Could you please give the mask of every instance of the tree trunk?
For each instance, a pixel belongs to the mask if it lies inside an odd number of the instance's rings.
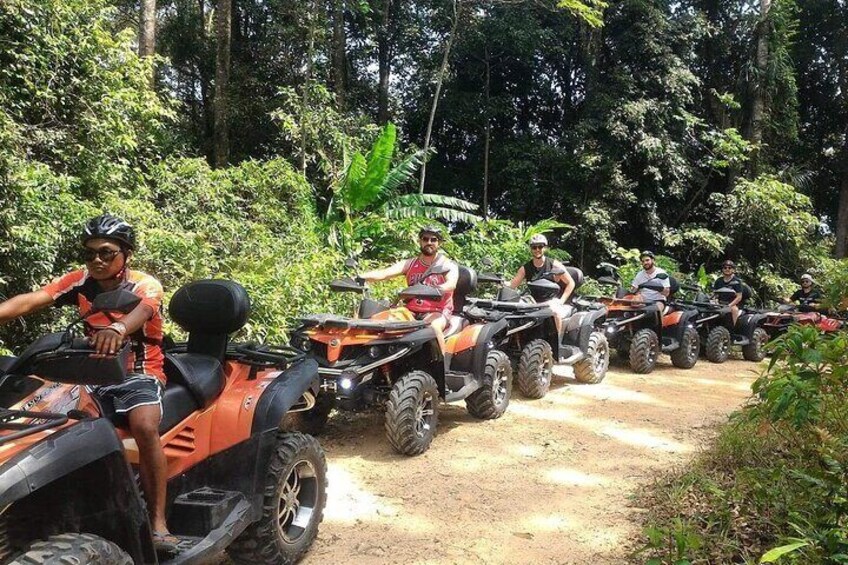
[[[447,70],[451,50],[457,30],[458,20],[457,0],[453,0],[453,7],[454,16],[451,29],[446,42],[443,58],[437,79],[436,87],[427,126],[426,131],[423,149],[425,157],[421,169],[419,189],[419,193],[423,194],[425,185],[427,160],[429,156],[430,142],[436,112],[442,86]]]
[[[231,12],[232,8],[232,0],[217,0],[216,19],[216,39],[217,43],[214,103],[214,166],[218,168],[226,166],[229,158],[228,111],[228,86],[230,75]]]
[[[152,57],[155,53],[155,39],[156,17],[156,0],[141,0],[140,5],[140,19],[138,52],[140,57]],[[153,71],[150,78],[152,84],[155,79],[155,71]]]
[[[333,25],[332,68],[332,82],[336,96],[338,110],[343,111],[346,106],[347,74],[346,43],[346,36],[344,16],[345,4],[345,0],[332,0],[331,17]]]
[[[202,110],[202,116],[201,133],[203,150],[210,164],[214,165],[214,157],[212,149],[214,134],[214,103],[213,96],[210,95],[210,88],[213,84],[209,66],[205,61],[198,61],[198,71]],[[205,0],[197,0],[200,18],[200,26],[199,35],[202,45],[206,46],[208,41],[207,26],[205,6]]]
[[[389,119],[389,112],[388,108],[389,98],[389,83],[391,67],[391,49],[389,29],[391,16],[391,10],[392,0],[384,0],[382,19],[378,34],[378,71],[379,75],[378,94],[378,124],[385,125]]]
[[[488,49],[485,49],[485,98],[484,117],[485,121],[484,148],[483,200],[482,209],[482,215],[483,219],[488,219],[489,169],[490,142],[491,132],[491,122],[489,114],[490,102],[490,90],[491,68]]]
[[[757,44],[755,64],[756,68],[756,75],[751,87],[752,95],[749,140],[754,146],[749,165],[749,171],[752,178],[758,174],[759,168],[760,152],[759,147],[762,142],[763,134],[763,124],[765,115],[766,77],[768,71],[769,57],[769,34],[770,23],[768,17],[771,4],[771,0],[760,0],[760,19],[757,29]]]
[[[300,142],[301,164],[301,173],[306,176],[307,164],[306,146],[309,127],[306,119],[309,109],[312,74],[314,65],[315,29],[315,25],[317,5],[317,0],[313,0],[308,6],[307,23],[308,29],[306,63],[304,82],[302,93],[301,135]]]
[[[843,166],[836,225],[836,238],[835,257],[840,259],[848,257],[848,162],[845,162]],[[844,160],[848,161],[848,149],[844,154]]]

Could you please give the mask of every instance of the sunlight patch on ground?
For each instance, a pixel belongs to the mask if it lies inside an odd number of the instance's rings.
[[[359,519],[366,519],[399,513],[399,508],[385,500],[364,489],[354,475],[337,465],[329,465],[327,474],[328,478],[327,499],[325,514],[325,520],[351,523]]]
[[[575,469],[567,468],[555,468],[547,471],[545,475],[549,481],[560,484],[572,486],[589,487],[597,487],[605,485],[609,482],[602,477],[595,475],[587,474]]]
[[[617,402],[633,402],[656,405],[657,406],[667,406],[666,403],[657,399],[652,395],[615,386],[616,385],[600,385],[598,386],[589,386],[573,387],[570,392],[576,395],[604,401],[609,400]]]
[[[741,391],[750,391],[752,383],[744,381],[728,382],[702,378],[697,378],[692,381],[704,386],[719,386]],[[749,376],[753,378],[754,374]]]

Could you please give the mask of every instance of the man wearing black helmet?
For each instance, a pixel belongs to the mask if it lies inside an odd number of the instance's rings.
[[[439,300],[412,299],[407,301],[406,306],[421,319],[429,322],[436,331],[438,338],[443,345],[443,333],[453,312],[453,292],[456,287],[459,275],[458,266],[439,251],[443,237],[442,228],[436,225],[429,225],[422,228],[418,233],[420,252],[417,257],[400,261],[384,269],[370,271],[360,274],[359,278],[365,281],[380,281],[404,275],[408,285],[423,284],[435,287],[443,293]]]
[[[724,299],[719,294],[719,301],[730,306],[733,324],[735,324],[739,316],[739,305],[743,298],[743,284],[741,280],[735,273],[735,263],[731,260],[725,260],[722,265],[722,276],[717,278],[713,285],[713,290],[716,291],[723,288],[728,288],[732,290],[737,294],[731,299]]]
[[[165,382],[161,307],[163,292],[161,284],[150,275],[127,268],[136,244],[134,229],[127,223],[107,213],[88,221],[83,231],[80,256],[86,266],[56,279],[39,290],[16,296],[0,304],[0,324],[51,306],[76,306],[82,316],[88,312],[95,297],[103,292],[119,289],[127,290],[141,296],[141,303],[127,315],[110,314],[117,322],[100,313],[86,318],[86,328],[89,341],[99,356],[116,355],[126,341],[130,342],[131,352],[128,364],[128,379],[119,385],[90,387],[90,392],[106,410],[126,417],[129,429],[138,447],[140,458],[140,477],[158,550],[174,551],[179,540],[168,533],[165,517],[165,507],[167,472],[165,455],[160,443],[158,428],[162,414],[162,394]]]

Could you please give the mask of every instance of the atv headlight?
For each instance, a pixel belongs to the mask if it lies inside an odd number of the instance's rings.
[[[350,371],[345,371],[340,374],[338,383],[339,387],[342,391],[349,391],[357,384],[358,376],[356,372]]]
[[[617,329],[617,325],[610,325],[606,327],[605,332],[609,335],[611,335],[615,333]]]
[[[368,354],[372,359],[376,359],[380,358],[383,354],[383,348],[380,346],[371,346],[368,350]]]

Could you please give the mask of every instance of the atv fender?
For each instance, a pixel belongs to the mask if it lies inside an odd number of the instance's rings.
[[[259,399],[253,416],[252,433],[255,434],[278,429],[284,417],[288,412],[298,401],[305,392],[310,391],[317,396],[320,383],[318,372],[318,363],[310,357],[295,364],[279,374],[271,383],[266,386]]]
[[[472,355],[457,355],[452,358],[450,369],[454,371],[471,372],[478,378],[485,373],[486,361],[489,352],[493,349],[495,345],[501,341],[509,326],[507,319],[502,320],[485,324],[477,335],[477,339],[472,351]]]
[[[123,452],[123,446],[111,422],[104,418],[82,420],[50,435],[29,449],[14,456],[0,466],[0,505],[6,518],[16,523],[29,523],[27,533],[35,539],[60,531],[81,531],[98,535],[116,543],[138,563],[156,563],[146,514],[141,504],[137,486]],[[98,503],[92,506],[92,497],[96,497]]]
[[[597,326],[603,322],[606,312],[602,309],[577,312],[565,321],[565,330],[564,343],[576,346],[585,353],[588,349],[589,339],[592,333],[596,330]]]
[[[766,314],[758,313],[749,313],[747,314],[742,314],[737,321],[735,333],[744,337],[751,339],[756,328],[762,325],[762,323],[766,320],[767,316]]]
[[[667,330],[669,335],[679,343],[682,343],[683,335],[687,326],[691,325],[696,328],[696,320],[699,315],[698,310],[683,310],[677,324],[671,328],[663,328],[663,332],[664,334]]]

